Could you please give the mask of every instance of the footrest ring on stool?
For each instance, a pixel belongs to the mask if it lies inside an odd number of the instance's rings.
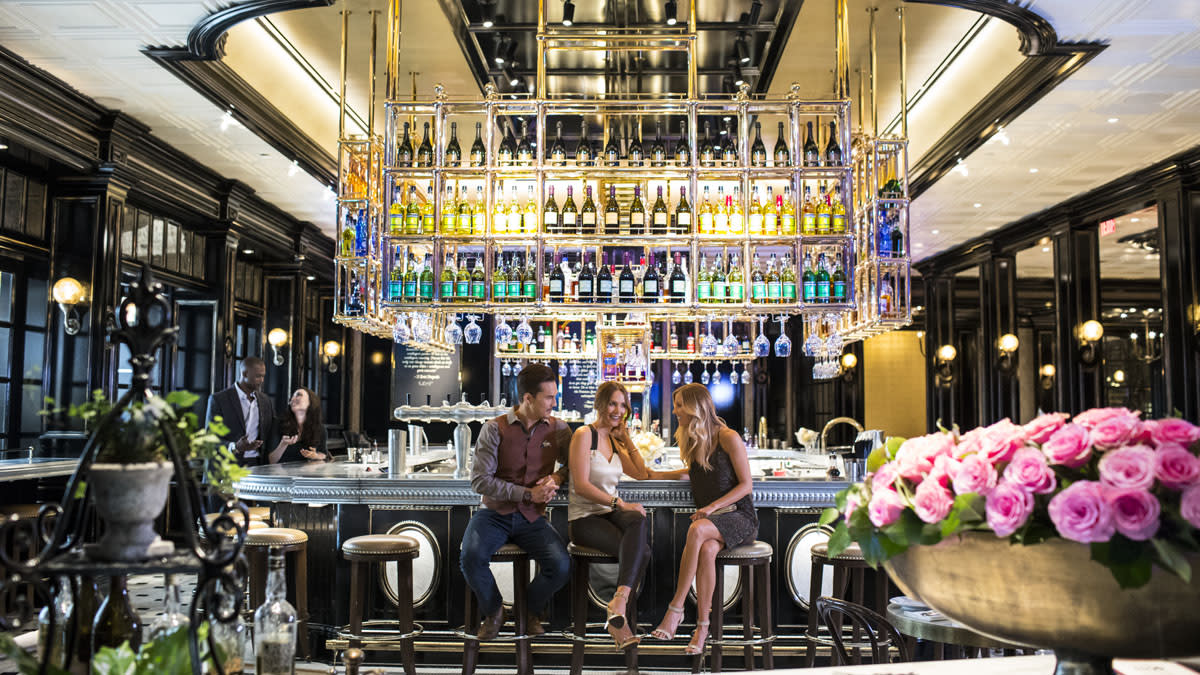
[[[565,639],[573,643],[594,644],[612,644],[612,638],[605,633],[603,634],[597,633],[595,637],[583,636],[579,636],[570,630],[564,630],[558,633],[558,634]],[[599,630],[604,628],[608,625],[602,622],[600,623],[590,623],[586,625],[589,630],[595,628]],[[644,639],[650,635],[647,633],[633,633],[633,637]]]
[[[758,646],[770,644],[776,641],[777,636],[773,635],[750,639],[742,638],[711,638],[706,640],[706,645],[725,646]]]
[[[358,634],[351,633],[346,625],[341,627],[335,633],[338,639],[352,640],[385,644],[397,643],[418,637],[424,633],[423,625],[415,622],[413,630],[404,634],[398,634],[390,632],[380,638],[365,632]],[[364,631],[369,628],[379,628],[390,627],[394,632],[398,627],[396,621],[392,620],[381,619],[377,620],[363,621],[363,627]]]
[[[525,634],[519,635],[506,635],[502,633],[485,642],[492,643],[513,643],[526,640],[531,640],[537,636]],[[459,626],[451,632],[457,637],[464,640],[479,642],[477,636],[466,632],[464,626]]]

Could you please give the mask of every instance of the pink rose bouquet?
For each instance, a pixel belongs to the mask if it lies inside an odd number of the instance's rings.
[[[928,545],[964,531],[983,530],[1018,544],[1033,545],[1053,536],[1091,546],[1091,558],[1107,566],[1122,586],[1135,587],[1147,582],[1155,565],[1188,579],[1191,571],[1186,554],[1200,551],[1200,426],[1181,419],[1142,420],[1140,412],[1118,407],[1090,409],[1073,417],[1062,413],[1043,414],[1021,426],[1007,419],[962,433],[957,429],[891,442],[872,456],[867,480],[840,491],[836,509],[827,509],[820,522],[837,525],[830,541],[830,554],[837,555],[852,541],[860,542],[869,563],[876,564],[915,545]]]

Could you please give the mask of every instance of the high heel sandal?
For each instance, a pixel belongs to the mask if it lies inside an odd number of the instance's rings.
[[[703,654],[705,647],[705,643],[708,637],[707,632],[710,621],[707,620],[703,621],[698,621],[696,625],[696,631],[693,635],[693,638],[703,630],[703,637],[704,639],[697,648],[690,643],[684,647],[684,654],[691,656],[695,656]]]
[[[668,641],[674,639],[675,633],[678,625],[676,625],[676,629],[668,632],[662,628],[660,623],[660,627],[653,630],[650,634],[654,638]],[[668,605],[667,610],[667,616],[673,613],[677,613],[681,615],[684,613],[684,608]]]
[[[607,617],[606,621],[607,627],[620,629],[626,626],[626,620],[624,614],[614,612],[606,606]],[[628,600],[628,593],[619,589],[614,592],[613,599],[620,597]]]
[[[619,636],[619,632],[624,629],[608,625],[607,630],[614,641],[615,651],[622,652],[629,647],[640,643],[641,637],[632,634],[623,640]]]

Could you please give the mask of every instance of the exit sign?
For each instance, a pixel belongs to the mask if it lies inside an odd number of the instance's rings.
[[[1101,236],[1111,235],[1116,232],[1117,228],[1116,219],[1110,219],[1101,222],[1099,226],[1099,232]]]

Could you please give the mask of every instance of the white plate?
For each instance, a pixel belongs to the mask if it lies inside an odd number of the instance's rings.
[[[906,610],[925,610],[929,609],[927,605],[915,599],[904,596],[897,596],[890,599],[890,603],[894,604]]]

